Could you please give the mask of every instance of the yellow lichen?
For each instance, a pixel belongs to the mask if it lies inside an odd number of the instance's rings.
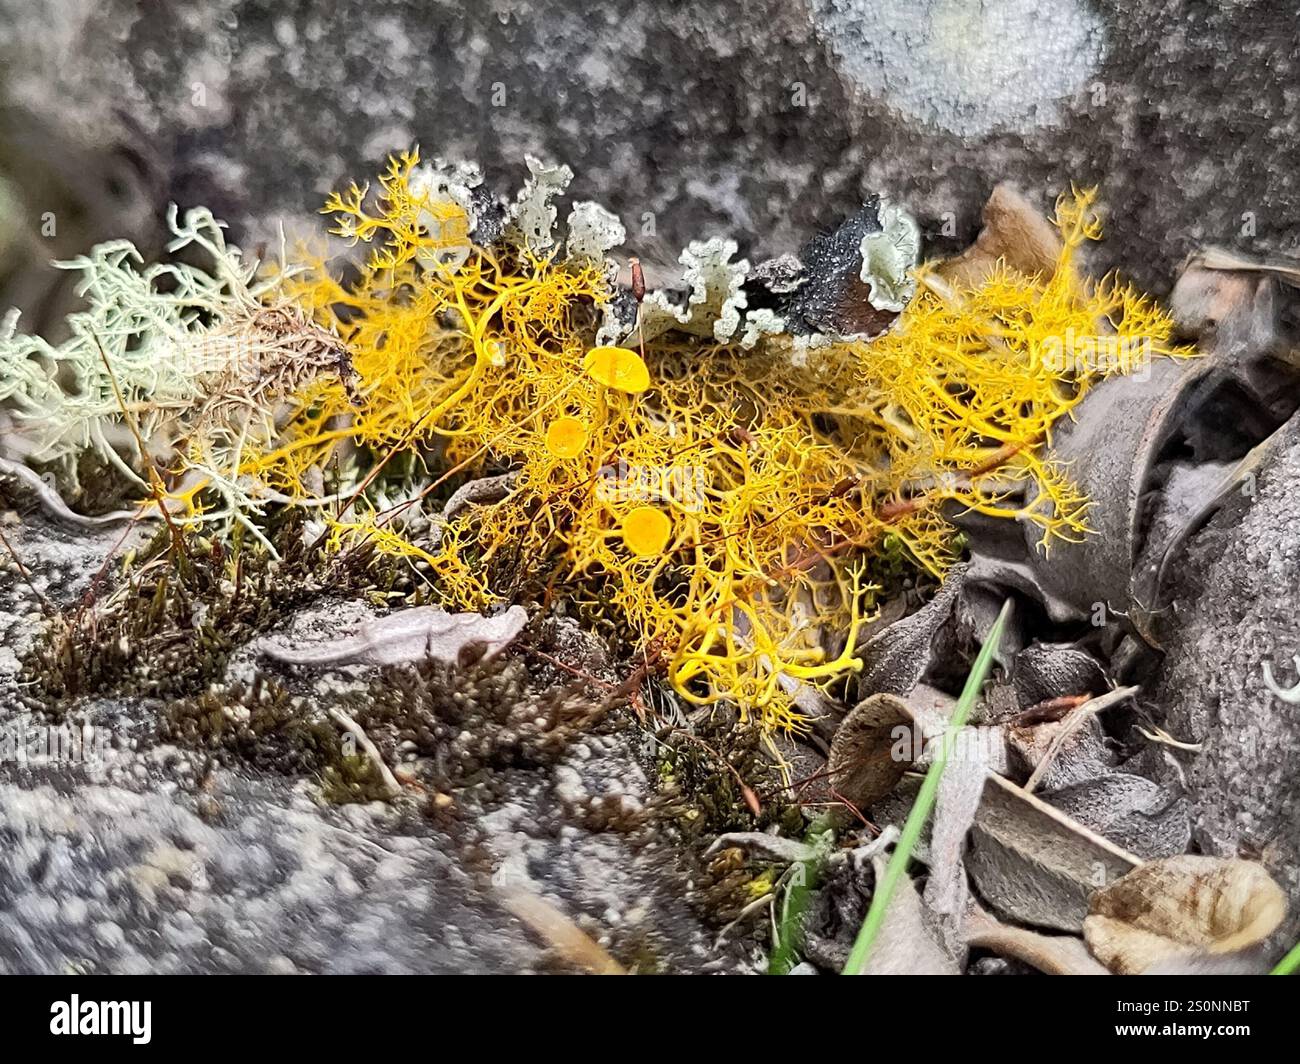
[[[587,431],[582,422],[577,418],[565,416],[555,419],[548,427],[546,433],[546,445],[552,454],[561,459],[568,459],[576,457],[585,449],[588,437]]]
[[[667,546],[672,533],[672,522],[662,510],[651,506],[639,506],[630,511],[623,519],[621,537],[626,548],[633,554],[640,557],[654,557],[662,554]]]
[[[361,495],[351,512],[328,517],[337,546],[364,540],[428,567],[437,592],[468,609],[530,593],[559,595],[661,654],[676,692],[695,704],[727,699],[771,729],[803,726],[790,692],[800,683],[832,687],[861,666],[854,653],[858,630],[873,608],[872,560],[901,551],[938,577],[954,558],[953,532],[940,510],[941,503],[1036,524],[1045,542],[1087,534],[1086,501],[1050,457],[1051,429],[1102,375],[1131,370],[1134,358],[1185,353],[1170,346],[1171,323],[1152,303],[1113,281],[1089,282],[1073,266],[1077,246],[1098,234],[1091,192],[1062,199],[1057,212],[1065,246],[1052,277],[1029,278],[1004,268],[974,290],[952,290],[922,267],[916,297],[885,336],[799,352],[790,337],[770,337],[753,351],[669,333],[648,345],[645,359],[629,348],[592,345],[607,284],[598,265],[538,257],[526,249],[473,249],[460,261],[430,259],[447,219],[428,232],[429,204],[410,190],[414,153],[393,160],[372,214],[364,187],[329,200],[340,236],[378,244],[357,280],[344,286],[319,262],[309,276],[286,280],[286,290],[347,344],[357,376],[353,395],[324,380],[303,391],[285,438],[250,461],[250,471],[298,495],[349,445],[352,491]],[[514,488],[503,501],[466,506],[423,538],[401,532],[395,520],[450,479],[513,470]],[[1126,354],[1094,365],[1079,356],[1109,346]],[[396,505],[369,504],[380,484]]]
[[[625,348],[614,346],[599,346],[590,350],[584,358],[584,367],[593,379],[607,387],[630,394],[638,394],[647,390],[651,383],[648,370],[644,362],[636,353]]]

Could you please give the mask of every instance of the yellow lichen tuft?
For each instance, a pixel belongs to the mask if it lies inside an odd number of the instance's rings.
[[[344,459],[351,464],[339,489],[361,494],[351,512],[327,517],[336,546],[365,541],[426,567],[439,594],[466,609],[530,594],[565,595],[578,612],[600,617],[644,648],[658,648],[678,695],[700,705],[726,698],[770,728],[802,727],[791,693],[800,683],[832,688],[861,666],[853,648],[873,605],[873,563],[903,554],[940,577],[957,550],[941,503],[1035,524],[1046,542],[1087,534],[1086,502],[1049,455],[1051,429],[1103,375],[1131,371],[1137,359],[1186,353],[1170,345],[1171,323],[1153,304],[1112,281],[1088,282],[1074,268],[1074,251],[1099,233],[1090,192],[1063,199],[1056,214],[1065,245],[1053,276],[1031,279],[1004,268],[977,288],[955,291],[925,267],[918,271],[918,291],[892,331],[873,341],[839,343],[799,354],[791,337],[772,336],[753,350],[672,334],[651,342],[643,357],[625,347],[593,346],[600,305],[611,295],[599,265],[538,257],[525,248],[474,249],[450,259],[432,254],[464,234],[410,188],[417,157],[412,152],[392,162],[373,210],[363,186],[329,200],[340,235],[378,245],[357,280],[344,286],[321,265],[285,288],[348,345],[357,377],[352,395],[324,380],[304,390],[285,436],[253,461],[257,474],[298,495]],[[449,481],[509,470],[515,479],[505,499],[465,506],[427,532],[403,532],[397,521]]]

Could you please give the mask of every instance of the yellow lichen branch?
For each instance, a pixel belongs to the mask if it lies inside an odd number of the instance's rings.
[[[351,516],[321,513],[339,550],[363,540],[422,565],[445,600],[470,609],[542,590],[664,656],[668,678],[682,699],[702,706],[724,698],[768,728],[801,728],[793,694],[803,684],[834,690],[860,666],[854,645],[874,602],[873,565],[903,555],[940,578],[958,549],[943,504],[1033,524],[1045,542],[1086,535],[1086,501],[1050,456],[1051,431],[1098,379],[1137,368],[1139,359],[1187,354],[1171,344],[1171,322],[1153,303],[1112,280],[1086,281],[1075,266],[1077,248],[1100,234],[1092,190],[1063,197],[1056,211],[1064,249],[1051,277],[1027,277],[1003,267],[974,289],[953,290],[921,267],[917,295],[885,336],[799,352],[789,336],[772,336],[753,351],[670,333],[636,351],[596,344],[597,309],[611,294],[600,266],[526,249],[469,247],[466,219],[453,204],[413,191],[419,156],[409,152],[390,162],[373,208],[366,185],[329,198],[336,234],[377,245],[356,280],[342,285],[323,264],[285,282],[284,291],[350,350],[354,388],[319,379],[297,396],[297,410],[275,447],[251,459],[247,470],[293,494],[307,494],[322,470],[347,465],[366,495]],[[465,476],[513,473],[508,493],[419,523],[409,517],[452,472]],[[363,478],[375,455],[386,456],[383,477]]]

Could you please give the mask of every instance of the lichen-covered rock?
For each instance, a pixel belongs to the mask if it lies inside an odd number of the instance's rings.
[[[249,678],[257,654],[244,646],[200,694],[189,698],[122,696],[77,699],[54,717],[18,676],[43,631],[45,599],[58,608],[75,607],[122,535],[121,530],[68,531],[31,512],[30,495],[0,483],[0,530],[23,564],[0,551],[0,835],[6,853],[0,877],[0,973],[417,972],[527,972],[570,969],[502,906],[504,892],[535,894],[565,914],[630,970],[727,973],[749,969],[745,946],[738,939],[718,949],[690,878],[691,859],[668,821],[655,820],[656,777],[636,744],[617,732],[591,733],[600,704],[560,669],[532,679],[517,658],[497,674],[484,662],[460,677],[433,670],[403,678],[353,664],[331,673]],[[410,792],[396,803],[358,801],[338,776],[342,733],[318,711],[330,701],[363,721]],[[567,628],[553,648],[576,666],[604,673],[585,637]],[[336,598],[321,607],[345,625],[370,611]],[[281,638],[303,636],[296,618],[274,626]],[[75,721],[81,745],[68,746],[68,719]],[[149,534],[137,527],[128,545],[138,547]]]

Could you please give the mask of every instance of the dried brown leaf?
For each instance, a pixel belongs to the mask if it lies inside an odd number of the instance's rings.
[[[1048,935],[1005,924],[978,908],[972,907],[963,927],[967,945],[971,948],[985,949],[1000,956],[1019,960],[1046,974],[1059,975],[1107,975],[1111,973],[1091,955],[1082,939],[1072,935]]]
[[[1095,956],[1118,974],[1136,974],[1178,957],[1200,954],[1219,955],[1236,953],[1261,943],[1285,919],[1286,901],[1283,892],[1261,864],[1242,860],[1186,854],[1149,862],[1093,894],[1084,926],[1085,941]]]
[[[907,703],[892,694],[875,694],[861,702],[848,714],[835,733],[827,765],[827,773],[834,792],[860,809],[870,805],[891,792],[902,777],[912,760],[895,756],[893,732],[899,726],[910,729],[913,723],[913,715]]]
[[[565,962],[578,969],[597,975],[621,975],[627,973],[610,954],[567,916],[546,899],[522,890],[499,891],[500,903],[513,915],[527,926]]]
[[[988,279],[1000,261],[1026,276],[1049,275],[1054,271],[1061,248],[1061,237],[1055,228],[1013,184],[1002,182],[993,189],[982,213],[984,227],[972,247],[939,266],[939,273],[951,284],[961,287],[975,287]]]
[[[904,875],[900,881],[891,899],[876,939],[861,974],[870,975],[887,975],[896,974],[959,975],[960,968],[956,958],[940,944],[933,926],[934,922],[912,880]],[[881,883],[888,861],[887,856],[876,854],[872,858],[876,884]]]
[[[1140,864],[1140,859],[1083,826],[1050,805],[996,774],[990,774],[971,834],[965,865],[981,897],[1007,919],[1043,927],[1076,932],[1082,929],[1092,891],[1124,875]]]

